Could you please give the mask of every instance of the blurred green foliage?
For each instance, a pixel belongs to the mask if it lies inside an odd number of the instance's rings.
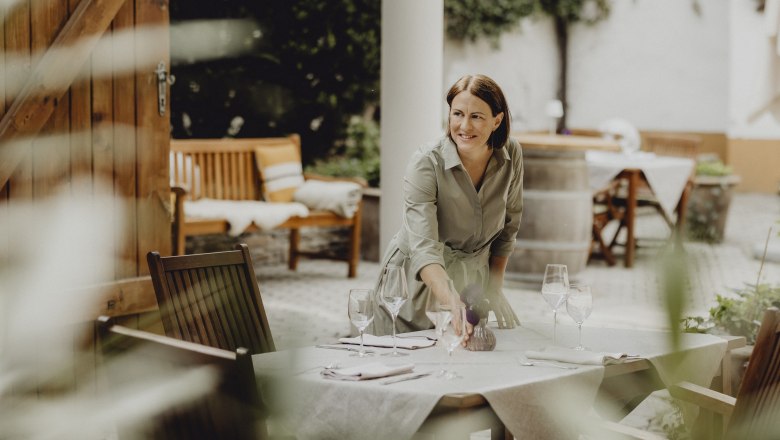
[[[348,177],[362,177],[368,182],[369,186],[378,187],[380,176],[380,133],[379,126],[375,121],[358,116],[353,116],[347,128],[346,141],[342,144],[334,146],[326,159],[316,159],[313,164],[306,167],[306,172],[324,175]]]
[[[516,28],[519,24],[521,19],[536,14],[542,14],[559,18],[567,24],[582,22],[588,24],[593,24],[607,17],[610,12],[610,0],[497,0],[493,1],[475,0],[444,0],[446,33],[451,39],[459,41],[467,40],[473,42],[482,37],[486,38],[493,46],[497,47],[501,35]]]
[[[221,42],[225,47],[235,38],[246,40],[249,50],[240,56],[219,58],[211,61],[179,62],[171,67],[177,81],[171,88],[172,134],[174,138],[262,137],[299,133],[302,139],[303,161],[309,163],[328,154],[335,144],[344,140],[349,119],[356,114],[372,114],[379,101],[380,25],[381,2],[373,0],[188,0],[169,3],[172,28],[172,54],[176,51],[175,25],[193,20],[236,18],[253,20],[257,24],[240,36],[230,28],[219,34],[220,43],[209,42],[219,48]]]
[[[764,311],[771,306],[780,307],[780,285],[758,284],[760,285],[748,285],[744,288],[735,292],[737,296],[716,296],[716,306],[710,309],[708,317],[690,316],[681,320],[683,330],[687,332],[722,334],[726,334],[746,337],[748,344],[754,344]]]
[[[731,175],[733,171],[732,168],[726,165],[722,162],[718,160],[719,161],[706,161],[698,162],[696,166],[696,175],[703,176],[726,176]]]

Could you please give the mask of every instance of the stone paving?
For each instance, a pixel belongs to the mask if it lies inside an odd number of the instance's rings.
[[[292,272],[282,265],[256,264],[257,277],[277,349],[331,342],[350,332],[346,309],[347,292],[353,287],[369,287],[374,284],[378,271],[378,263],[361,261],[356,279],[346,279],[346,264],[338,262],[321,260],[308,261],[302,260],[296,272]],[[723,242],[715,245],[685,241],[689,273],[687,315],[705,315],[714,302],[715,294],[730,295],[732,291],[756,282],[761,262],[753,256],[753,247],[764,245],[769,228],[774,225],[774,233],[770,242],[777,244],[780,225],[780,196],[765,194],[740,193],[734,195]],[[594,295],[594,311],[583,327],[583,339],[587,341],[587,326],[606,326],[652,328],[669,328],[662,300],[658,292],[660,270],[658,265],[664,258],[664,247],[657,245],[668,233],[668,229],[656,216],[640,216],[636,227],[640,243],[633,268],[627,269],[621,263],[610,268],[602,260],[594,260],[576,277],[579,281],[591,284]],[[539,293],[540,287],[507,280],[504,291],[522,321],[552,320],[552,313]],[[780,263],[766,263],[763,269],[761,282],[780,284]],[[574,325],[564,312],[558,319],[562,325]],[[641,238],[655,238],[651,242]]]

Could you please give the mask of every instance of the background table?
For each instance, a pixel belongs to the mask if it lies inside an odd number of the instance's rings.
[[[588,151],[586,157],[590,187],[593,191],[603,188],[613,179],[624,179],[628,182],[625,219],[627,232],[625,259],[625,267],[632,267],[636,247],[635,230],[635,220],[637,204],[637,196],[640,186],[648,186],[669,218],[674,218],[672,213],[677,212],[676,231],[679,237],[685,222],[685,210],[690,189],[688,184],[694,170],[695,162],[688,158],[665,156],[659,156],[652,153],[642,152],[628,154],[598,151]]]

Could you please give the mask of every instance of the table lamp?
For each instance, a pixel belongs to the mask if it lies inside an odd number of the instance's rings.
[[[564,113],[562,102],[556,99],[548,102],[546,106],[546,114],[550,119],[549,135],[554,135],[556,132],[556,128],[558,119],[562,117]]]

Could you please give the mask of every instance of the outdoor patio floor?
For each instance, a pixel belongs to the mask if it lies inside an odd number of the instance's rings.
[[[361,262],[357,278],[347,279],[345,263],[321,260],[302,260],[296,272],[291,272],[284,265],[256,266],[258,281],[277,349],[332,342],[351,331],[346,311],[347,292],[353,287],[372,287],[377,276],[379,265],[373,262]],[[732,291],[756,282],[761,261],[753,257],[753,247],[764,245],[769,228],[774,225],[773,243],[780,241],[777,233],[780,228],[780,196],[767,194],[737,193],[733,198],[723,243],[713,245],[688,241],[684,244],[688,256],[689,276],[687,315],[705,315],[714,302],[716,294],[729,295]],[[660,252],[657,239],[652,245],[638,248],[634,268],[625,268],[622,263],[609,268],[602,260],[594,260],[575,278],[591,284],[594,297],[594,312],[583,326],[583,342],[587,345],[587,326],[616,326],[663,329],[669,327],[661,298],[658,292]],[[552,321],[552,312],[539,294],[540,287],[507,280],[505,284],[505,293],[521,321]],[[664,238],[669,231],[658,216],[639,216],[636,235],[641,238]],[[767,262],[763,268],[761,282],[780,284],[780,264]],[[575,327],[564,311],[558,318],[561,325]]]

